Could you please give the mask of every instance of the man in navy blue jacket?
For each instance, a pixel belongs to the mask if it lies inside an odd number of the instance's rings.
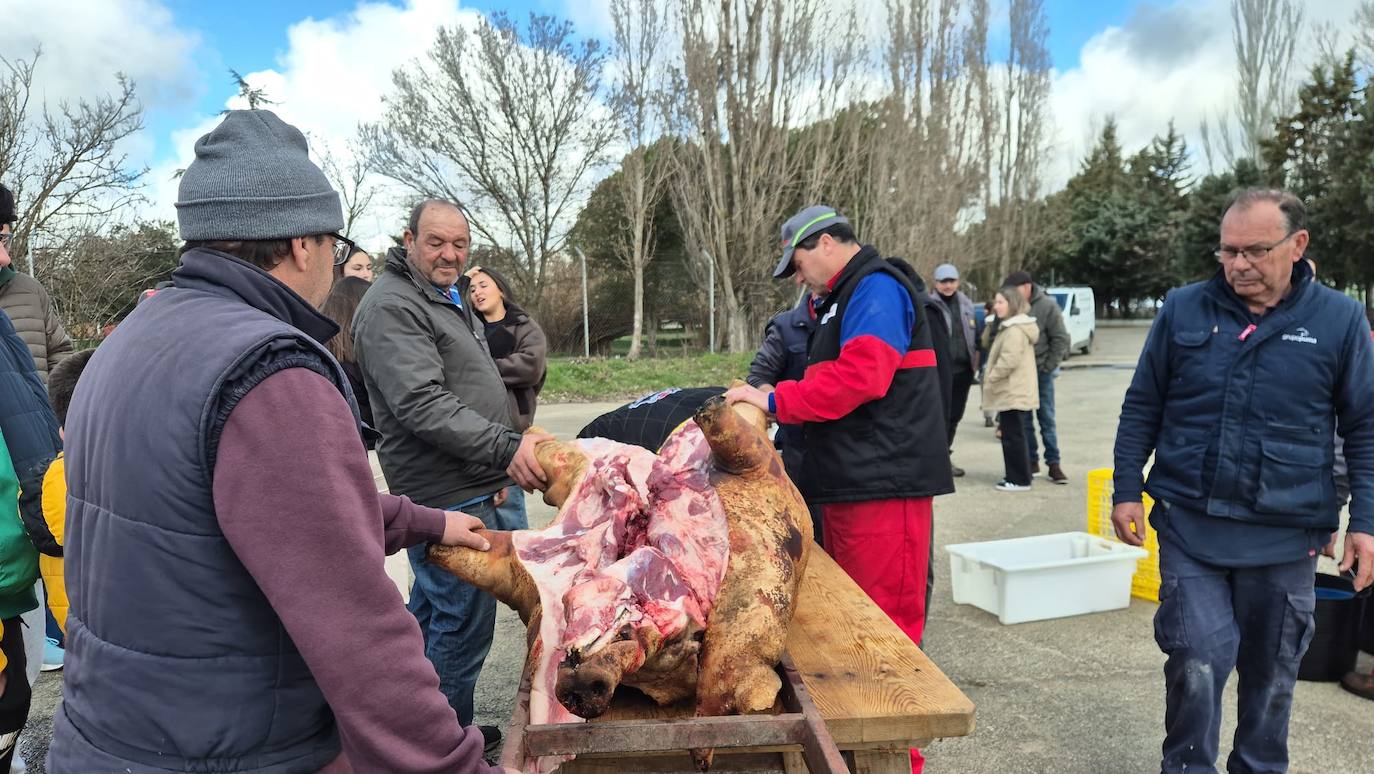
[[[1313,281],[1312,269],[1302,258],[1309,241],[1304,205],[1289,192],[1267,189],[1237,191],[1222,214],[1217,276],[1170,293],[1149,335],[1124,402],[1116,440],[1113,523],[1120,539],[1140,546],[1144,532],[1142,488],[1157,501],[1150,518],[1160,539],[1161,603],[1155,618],[1155,638],[1165,654],[1166,708],[1162,771],[1215,772],[1223,689],[1233,669],[1239,674],[1237,726],[1228,770],[1251,772],[1286,771],[1288,725],[1296,673],[1314,629],[1314,575],[1317,552],[1333,551],[1340,510],[1333,478],[1333,431],[1343,436],[1353,499],[1340,570],[1357,565],[1356,589],[1374,581],[1374,345],[1361,304]],[[1141,473],[1152,450],[1155,458],[1147,483]]]

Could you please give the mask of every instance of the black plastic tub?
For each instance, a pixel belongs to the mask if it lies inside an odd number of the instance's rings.
[[[1353,670],[1358,656],[1362,614],[1367,594],[1355,594],[1351,579],[1319,573],[1316,578],[1315,632],[1300,665],[1298,679],[1310,681],[1338,681],[1348,672]]]

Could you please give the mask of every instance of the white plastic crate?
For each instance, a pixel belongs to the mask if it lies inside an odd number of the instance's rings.
[[[1148,553],[1143,549],[1108,540],[1083,532],[1073,532],[946,546],[951,558],[951,585],[954,602],[974,605],[997,616],[1003,625],[1119,609],[1129,606],[1135,563]]]

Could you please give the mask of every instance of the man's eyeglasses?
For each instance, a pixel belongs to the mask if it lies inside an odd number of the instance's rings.
[[[14,235],[11,233],[0,233],[0,247],[8,248],[12,241]]]
[[[347,260],[357,249],[356,243],[346,237],[332,233],[327,235],[335,240],[333,247],[333,265],[338,266],[344,264]]]
[[[1268,245],[1253,245],[1246,247],[1237,247],[1224,245],[1215,251],[1214,255],[1223,263],[1230,263],[1241,257],[1245,258],[1248,262],[1253,263],[1264,260],[1271,251],[1295,235],[1298,231],[1290,231],[1281,239]]]

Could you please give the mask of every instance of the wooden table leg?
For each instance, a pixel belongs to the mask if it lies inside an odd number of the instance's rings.
[[[808,774],[809,770],[802,753],[798,752],[787,752],[782,753],[783,761],[783,770],[785,774]]]
[[[910,754],[908,750],[852,750],[854,762],[854,774],[910,774],[911,770]]]

